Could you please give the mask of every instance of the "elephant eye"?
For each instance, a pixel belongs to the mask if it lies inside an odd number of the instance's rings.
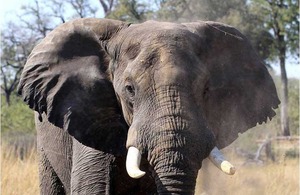
[[[134,97],[135,95],[135,90],[133,86],[128,84],[125,86],[125,88],[126,92],[130,98]]]

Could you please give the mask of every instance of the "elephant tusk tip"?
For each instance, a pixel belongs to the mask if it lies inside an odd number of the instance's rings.
[[[223,161],[221,164],[221,170],[225,173],[229,175],[234,175],[236,171],[236,169],[231,163],[227,161]]]
[[[142,177],[146,174],[144,171],[136,170],[137,171],[133,171],[129,173],[128,173],[131,178],[138,179]]]

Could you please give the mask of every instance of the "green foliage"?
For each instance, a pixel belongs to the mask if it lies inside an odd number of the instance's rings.
[[[168,21],[184,21],[192,16],[191,12],[190,14],[189,3],[185,0],[160,0],[158,3],[158,10],[153,14],[153,18],[155,18],[159,20]]]
[[[299,158],[299,149],[297,148],[292,148],[294,149],[290,149],[285,152],[285,156],[288,158]]]
[[[118,4],[115,7],[106,17],[107,18],[120,20],[130,22],[141,22],[147,19],[147,14],[149,14],[151,12],[147,7],[146,3],[136,0],[119,0]]]
[[[286,49],[291,53],[298,55],[299,49],[299,11],[298,13],[299,5],[299,0],[251,0],[250,12],[257,16],[253,19],[262,24],[261,26],[266,30],[272,32],[274,40],[276,47],[271,53],[274,58],[281,54],[279,52],[280,47],[284,47],[279,44],[285,44]],[[279,36],[283,36],[285,40],[283,41],[279,41]]]
[[[12,95],[11,101],[11,105],[9,106],[6,104],[5,99],[2,95],[1,100],[1,129],[4,134],[13,132],[30,133],[35,133],[34,118],[34,114],[32,110],[18,97],[16,95]]]
[[[246,0],[229,0],[225,1],[213,0],[203,0],[197,1],[199,0],[193,0],[194,4],[198,5],[194,7],[193,8],[195,13],[197,13],[197,17],[201,19],[207,20],[220,21],[227,21],[227,24],[230,20],[225,19],[235,16],[234,17],[236,21],[237,20],[244,19],[243,14],[247,13]],[[235,17],[238,16],[240,17]]]
[[[230,15],[234,15],[236,13],[240,14],[240,15],[244,13],[246,8],[246,0],[226,0],[228,1],[211,0],[156,0],[158,7],[157,11],[154,14],[155,18],[166,21],[176,21],[180,22],[187,21],[206,20],[221,21],[225,18]],[[237,16],[235,19],[239,19]]]

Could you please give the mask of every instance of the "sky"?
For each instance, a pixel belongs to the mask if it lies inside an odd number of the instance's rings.
[[[17,14],[20,10],[22,5],[25,5],[31,2],[34,2],[34,0],[21,0],[23,1],[17,0],[0,0],[1,4],[0,8],[1,26],[5,21],[9,20],[15,16],[17,15]]]
[[[17,0],[0,0],[1,4],[0,9],[0,21],[1,27],[7,21],[12,19],[12,18],[16,17],[17,14],[20,13],[21,7],[23,5],[27,5],[28,3],[32,3],[35,1],[33,0],[21,0],[23,1]],[[296,60],[291,58],[287,60],[286,64],[287,76],[300,79],[300,71],[299,58]],[[277,74],[280,74],[280,67],[274,63],[272,66]],[[96,1],[92,0],[91,1],[91,3]]]
[[[32,4],[36,1],[34,0],[0,0],[0,14],[1,20],[0,18],[1,25],[5,23],[5,21],[9,20],[12,18],[16,17],[19,12],[20,14],[21,6],[24,5]],[[91,3],[95,4],[95,3],[99,4],[98,1],[99,0],[90,0]],[[99,9],[97,13],[103,11]],[[100,7],[98,4],[97,7]],[[102,13],[98,14],[101,15],[101,14]]]

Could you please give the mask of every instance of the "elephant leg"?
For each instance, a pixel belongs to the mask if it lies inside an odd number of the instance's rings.
[[[73,163],[71,177],[71,188],[72,194],[90,194],[125,195],[129,194],[133,195],[152,194],[156,189],[153,178],[150,176],[145,177],[138,180],[130,178],[127,173],[125,166],[125,162],[126,156],[120,157],[115,157],[114,155],[97,150],[83,145],[77,141],[78,140],[73,139]],[[142,166],[145,170],[147,168]]]
[[[73,162],[71,176],[71,190],[72,194],[111,194],[111,165],[115,158],[112,154],[105,153],[101,151],[85,146],[78,142],[77,140],[73,139]]]
[[[43,115],[42,123],[38,118],[38,116],[36,113],[36,121],[35,119],[37,130],[37,147],[39,155],[39,160],[40,182],[42,194],[70,194],[70,178],[72,162],[72,140],[70,136],[65,132],[61,129],[51,124],[47,121],[47,116]]]
[[[40,188],[40,194],[57,195],[62,195],[66,194],[62,183],[51,165],[44,152],[41,148],[39,151],[39,162]]]

